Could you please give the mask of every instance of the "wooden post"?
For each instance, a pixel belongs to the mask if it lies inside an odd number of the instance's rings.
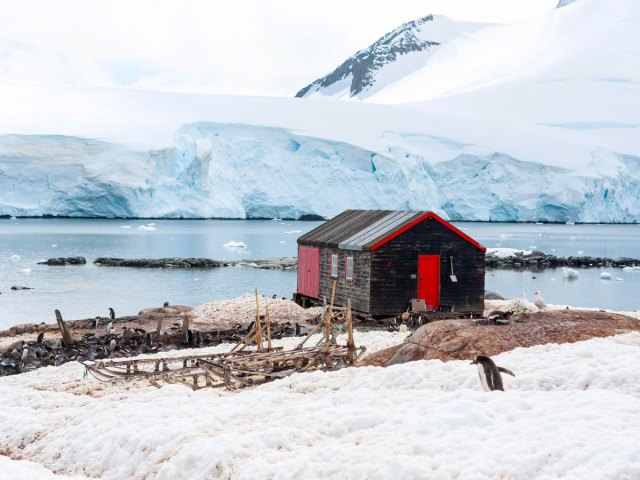
[[[258,289],[255,289],[256,305],[256,336],[257,352],[263,352],[262,343],[262,333],[260,315],[259,310],[258,293]]]
[[[71,347],[74,343],[73,339],[66,323],[63,319],[59,310],[55,309],[55,314],[58,325],[61,332],[65,347],[66,348]]]
[[[162,327],[163,319],[162,315],[158,320],[156,331],[155,333],[156,339],[160,336]]]
[[[188,333],[190,322],[190,316],[187,314],[185,314],[184,317],[182,324],[181,332],[185,341],[188,341]]]
[[[328,319],[328,307],[326,297],[323,297],[323,314],[322,318],[323,332],[324,340],[325,344],[328,344],[329,340]]]
[[[272,347],[271,342],[270,318],[268,307],[268,303],[265,307],[265,317],[266,321],[267,337],[268,342],[267,351],[270,352]]]
[[[348,333],[348,338],[347,342],[349,363],[354,364],[355,354],[355,344],[353,336],[352,316],[351,303],[350,297],[347,301],[347,310],[346,314],[345,319],[347,323]]]

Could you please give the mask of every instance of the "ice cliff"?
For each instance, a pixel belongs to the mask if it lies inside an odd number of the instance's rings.
[[[175,218],[296,218],[309,213],[329,218],[346,208],[421,209],[435,211],[453,220],[527,221],[640,222],[640,157],[613,154],[619,163],[608,175],[578,174],[567,169],[517,159],[498,152],[468,154],[460,145],[437,138],[451,159],[437,162],[429,161],[420,149],[424,140],[402,135],[389,136],[386,152],[375,152],[351,144],[302,135],[283,128],[199,122],[182,126],[175,134],[175,146],[151,151],[132,151],[114,143],[70,136],[0,135],[0,214],[20,216],[158,217]]]

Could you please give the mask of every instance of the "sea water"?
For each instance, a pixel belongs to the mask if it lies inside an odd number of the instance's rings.
[[[290,298],[296,287],[296,272],[238,267],[208,269],[141,269],[94,266],[93,261],[100,256],[129,258],[200,257],[224,260],[257,259],[297,255],[297,237],[317,226],[321,222],[218,220],[147,220],[87,219],[0,219],[0,329],[22,322],[54,322],[54,310],[59,309],[67,320],[108,315],[108,307],[113,307],[119,316],[134,314],[143,308],[160,306],[165,302],[194,306],[210,301],[253,292],[256,287],[263,295]],[[640,258],[640,225],[587,225],[456,223],[458,227],[487,247],[504,247],[540,250],[562,256],[581,255]],[[580,277],[574,281],[563,279],[559,269],[548,269],[540,272],[496,270],[487,270],[486,287],[510,299],[525,291],[531,300],[534,290],[539,290],[548,303],[625,310],[640,310],[640,272],[626,272],[615,268],[595,269],[580,269]],[[36,264],[51,257],[85,256],[87,265],[57,267]],[[612,273],[612,280],[600,280],[602,270]],[[10,286],[26,286],[32,290],[11,290]]]

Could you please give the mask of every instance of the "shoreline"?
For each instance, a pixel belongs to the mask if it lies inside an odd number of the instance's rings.
[[[7,214],[0,214],[0,220],[37,219],[42,219],[46,220],[53,219],[103,220],[124,221],[139,221],[158,220],[179,221],[183,220],[206,221],[295,221],[308,222],[319,221],[323,222],[329,219],[319,215],[313,214],[305,214],[298,218],[293,218],[285,217],[279,218],[257,217],[233,218],[235,217],[101,217],[79,216],[61,216],[49,214],[38,216],[18,216]],[[565,221],[532,220],[520,221],[516,220],[506,221],[484,220],[471,220],[451,219],[450,222],[455,223],[475,223],[498,224],[565,225],[569,226],[578,225],[640,225],[640,222],[593,222]]]

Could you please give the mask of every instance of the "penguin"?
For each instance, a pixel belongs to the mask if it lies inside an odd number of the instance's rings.
[[[94,329],[98,327],[100,322],[101,318],[100,316],[96,316],[93,323],[93,327]]]
[[[113,323],[112,321],[107,324],[107,326],[106,331],[107,335],[111,335],[115,329],[114,330]]]
[[[111,339],[109,346],[110,353],[111,352],[113,352],[116,346],[116,341],[115,339]]]
[[[40,344],[43,343],[44,335],[44,331],[40,332],[37,338],[36,342]]]
[[[167,302],[164,302],[163,307],[165,307],[165,308],[169,306],[169,302],[165,301]]]
[[[200,331],[197,331],[195,337],[195,342],[196,346],[200,347],[202,345],[203,341],[202,335],[201,335]]]
[[[25,362],[28,357],[29,353],[29,348],[27,344],[23,340],[22,348],[21,361]]]
[[[469,364],[473,364],[477,365],[481,384],[486,391],[492,391],[497,390],[504,391],[502,379],[500,373],[501,372],[508,374],[515,377],[514,373],[507,369],[502,367],[497,367],[496,365],[490,357],[483,355],[479,355]]]
[[[194,335],[192,330],[190,328],[187,332],[187,342],[189,345],[193,345],[194,343]]]
[[[506,324],[510,323],[510,319],[514,312],[512,311],[505,311],[495,310],[490,312],[487,318],[491,322],[493,322],[502,324]]]
[[[542,310],[547,308],[546,304],[541,296],[539,291],[535,291],[534,294],[535,299],[534,302],[535,306]]]
[[[277,294],[273,294],[275,295],[272,295],[272,299],[277,299]]]
[[[148,347],[151,347],[152,345],[152,337],[150,333],[147,333],[146,337],[145,342]]]
[[[111,320],[115,320],[116,318],[114,309],[111,307],[109,307],[110,317]]]

